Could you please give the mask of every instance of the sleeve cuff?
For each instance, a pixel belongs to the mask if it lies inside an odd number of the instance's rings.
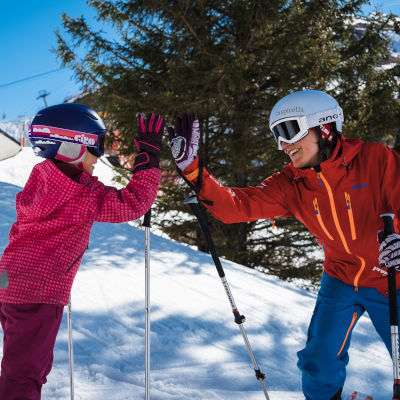
[[[186,179],[190,181],[191,182],[196,181],[199,174],[199,159],[197,156],[192,163],[183,171],[182,172]]]

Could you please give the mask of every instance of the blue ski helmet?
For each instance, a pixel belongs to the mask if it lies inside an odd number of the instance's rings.
[[[104,154],[104,141],[107,130],[103,121],[95,111],[86,105],[75,103],[66,103],[48,107],[38,112],[32,121],[29,130],[29,139],[36,155],[45,158],[55,158],[68,163],[77,164],[83,160],[86,150],[98,157]]]

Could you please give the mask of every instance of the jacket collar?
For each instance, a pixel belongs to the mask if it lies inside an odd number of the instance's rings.
[[[342,135],[338,135],[337,143],[329,159],[321,163],[320,166],[321,171],[324,176],[329,179],[338,180],[346,174],[351,169],[351,165],[354,158],[359,152],[364,142],[359,139],[350,139],[344,138]],[[291,180],[297,180],[303,178],[314,178],[314,180],[319,173],[313,168],[299,169],[294,167],[292,161],[284,168],[284,172],[288,174]]]

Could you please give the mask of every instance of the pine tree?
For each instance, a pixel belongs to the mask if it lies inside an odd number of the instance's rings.
[[[57,32],[58,44],[56,51],[63,65],[71,67],[87,93],[85,100],[104,112],[110,127],[119,130],[123,154],[133,154],[134,115],[138,112],[156,112],[168,118],[171,125],[175,116],[184,111],[193,112],[199,118],[202,134],[199,154],[209,170],[225,185],[240,187],[257,184],[288,162],[277,148],[268,126],[269,113],[276,101],[291,91],[308,88],[326,90],[338,100],[345,112],[344,135],[393,142],[398,130],[396,125],[399,118],[398,85],[399,65],[384,70],[379,67],[389,60],[388,40],[383,31],[394,18],[377,14],[371,19],[365,32],[358,36],[351,22],[366,1],[302,0],[196,0],[144,0],[102,1],[92,0],[87,3],[96,9],[99,19],[113,26],[115,39],[107,39],[107,35],[90,29],[83,17],[74,19],[63,14],[64,33]],[[277,230],[271,232],[271,221],[224,225],[210,217],[212,233],[220,255],[251,267],[261,267],[284,278],[299,277],[315,280],[321,269],[321,262],[310,255],[316,244],[302,224],[291,218],[276,221]],[[157,211],[162,215],[168,212],[168,217],[160,221],[161,228],[173,238],[206,249],[197,224],[182,201],[189,189],[180,181],[167,148],[163,154],[164,177],[160,196],[156,203]]]

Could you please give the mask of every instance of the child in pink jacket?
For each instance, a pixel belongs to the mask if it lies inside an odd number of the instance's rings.
[[[0,383],[0,400],[37,400],[41,398],[41,389],[52,366],[54,345],[61,321],[64,306],[68,304],[71,287],[85,251],[88,247],[91,228],[95,221],[118,223],[136,219],[144,215],[154,202],[161,177],[158,161],[165,122],[158,115],[150,114],[145,121],[141,115],[137,119],[138,136],[134,139],[138,150],[133,169],[132,178],[126,187],[120,190],[106,186],[93,177],[93,166],[104,151],[105,125],[97,113],[88,107],[80,104],[70,103],[49,107],[39,112],[34,118],[30,127],[30,140],[36,154],[47,159],[34,167],[25,188],[16,196],[17,220],[12,227],[9,236],[9,242],[0,261],[0,320],[4,333]]]

